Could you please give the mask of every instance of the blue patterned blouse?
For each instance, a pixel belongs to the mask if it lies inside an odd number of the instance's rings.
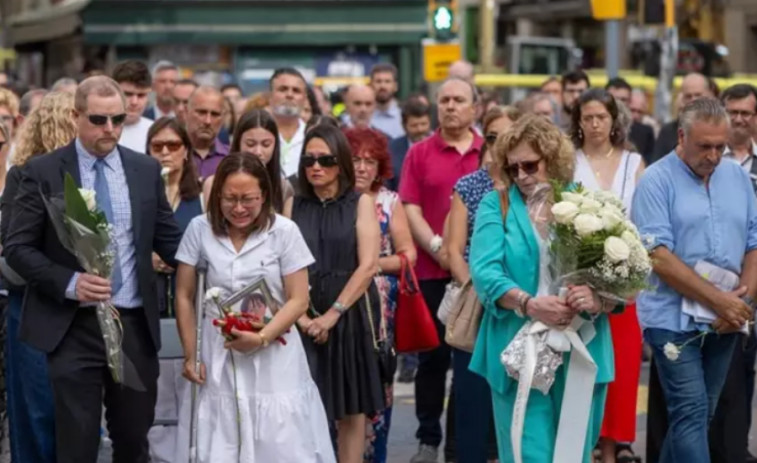
[[[494,184],[488,172],[484,167],[461,178],[454,187],[454,191],[458,193],[466,207],[468,212],[468,237],[464,253],[464,258],[467,263],[469,255],[470,240],[473,234],[476,214],[480,203],[484,196],[494,189]]]

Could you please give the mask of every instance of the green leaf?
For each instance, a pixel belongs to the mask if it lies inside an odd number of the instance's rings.
[[[72,176],[67,172],[64,179],[64,192],[65,212],[68,217],[89,229],[95,231],[97,223],[93,215],[88,209],[85,201],[82,196],[76,183]]]

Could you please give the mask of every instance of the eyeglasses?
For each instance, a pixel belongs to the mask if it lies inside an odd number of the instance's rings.
[[[534,161],[527,161],[520,163],[516,163],[505,166],[505,171],[508,176],[513,179],[518,177],[520,171],[527,175],[533,175],[538,171],[541,160]]]
[[[257,196],[253,197],[232,198],[222,197],[221,200],[221,205],[226,208],[235,208],[238,204],[245,208],[249,208],[262,201],[262,196]]]
[[[163,152],[164,148],[167,148],[169,152],[174,153],[180,149],[185,145],[180,141],[167,141],[163,142],[159,141],[155,141],[150,143],[150,148],[151,152],[158,153]]]
[[[327,168],[334,167],[338,165],[338,160],[336,155],[326,155],[317,157],[310,154],[308,154],[302,157],[302,164],[307,168],[311,168],[317,163],[322,167]]]
[[[492,132],[485,135],[485,140],[487,145],[489,146],[493,146],[497,139],[499,134],[494,132]]]
[[[119,126],[123,124],[127,116],[125,113],[114,115],[103,115],[89,114],[88,119],[90,123],[96,126],[103,126],[107,124],[108,120],[110,120],[113,126]]]
[[[750,111],[728,110],[727,113],[731,119],[735,119],[738,117],[743,118],[741,119],[747,120],[751,119],[755,114],[755,113]]]

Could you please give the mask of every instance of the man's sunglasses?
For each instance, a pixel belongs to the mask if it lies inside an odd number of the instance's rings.
[[[327,168],[334,167],[338,165],[338,160],[336,155],[327,155],[318,157],[311,155],[306,155],[302,157],[302,161],[303,165],[307,168],[311,168],[317,163],[322,167]]]
[[[524,172],[527,175],[532,175],[536,173],[539,169],[540,159],[535,161],[529,161],[507,165],[504,170],[509,177],[513,179],[518,178],[519,170]]]
[[[165,142],[155,141],[150,143],[151,152],[156,153],[162,153],[165,147],[170,152],[176,152],[184,146],[181,141],[169,141]]]
[[[96,126],[103,126],[107,124],[108,120],[110,120],[113,126],[119,126],[123,124],[127,116],[125,113],[110,116],[106,115],[100,115],[90,114],[87,116],[90,123]]]

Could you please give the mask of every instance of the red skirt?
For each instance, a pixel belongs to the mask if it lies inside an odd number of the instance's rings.
[[[609,384],[605,407],[604,417],[600,437],[609,439],[619,442],[634,442],[636,435],[636,416],[638,387],[642,356],[642,334],[638,321],[635,303],[626,306],[624,313],[609,315],[609,320],[614,350],[615,378],[613,382]]]

